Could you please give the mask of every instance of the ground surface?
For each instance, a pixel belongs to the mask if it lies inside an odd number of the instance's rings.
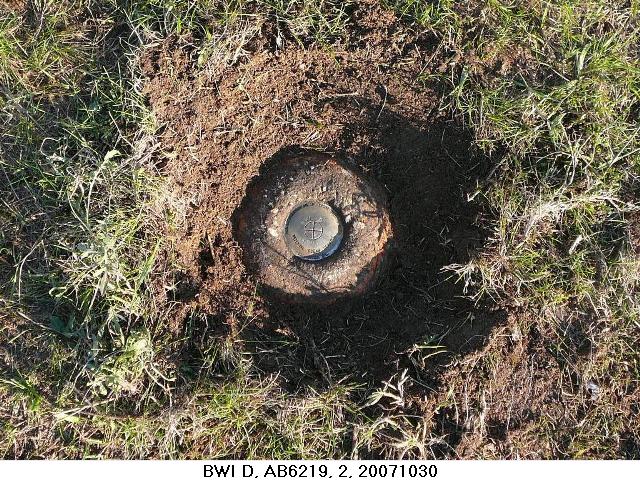
[[[640,454],[640,328],[637,294],[638,91],[637,6],[634,2],[552,1],[433,2],[412,0],[340,2],[297,1],[109,2],[0,4],[0,161],[3,210],[0,214],[0,451],[7,458],[71,457],[182,458],[638,458]],[[385,190],[394,227],[394,256],[376,289],[361,298],[327,307],[295,306],[268,296],[246,266],[233,221],[252,181],[277,159],[308,151],[330,152],[376,180]]]

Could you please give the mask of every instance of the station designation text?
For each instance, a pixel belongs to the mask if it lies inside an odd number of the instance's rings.
[[[289,463],[265,462],[246,464],[240,463],[228,464],[208,463],[204,465],[203,478],[252,479],[313,479],[317,478],[326,479],[345,479],[418,478],[437,478],[438,470],[436,465],[422,462],[391,463],[377,462],[334,462],[325,463],[319,462]]]

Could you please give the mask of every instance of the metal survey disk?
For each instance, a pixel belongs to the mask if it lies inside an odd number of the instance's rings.
[[[308,201],[295,206],[291,211],[286,221],[284,232],[286,246],[294,256],[307,261],[321,261],[333,255],[340,247],[343,237],[343,226],[342,221],[332,207],[326,204],[314,201]]]

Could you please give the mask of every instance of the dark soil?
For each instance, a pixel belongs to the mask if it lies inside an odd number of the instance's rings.
[[[177,288],[166,292],[166,300],[182,305],[173,327],[178,333],[195,313],[221,334],[237,334],[256,355],[257,366],[267,372],[278,372],[292,390],[309,383],[318,388],[343,378],[382,380],[405,368],[415,368],[415,344],[441,345],[448,352],[419,367],[423,388],[436,385],[441,364],[453,355],[482,347],[491,328],[507,316],[499,309],[478,307],[463,297],[462,287],[441,270],[446,265],[465,262],[484,241],[480,213],[466,198],[491,167],[472,147],[470,133],[440,112],[439,94],[418,80],[442,66],[428,35],[416,33],[376,3],[361,2],[353,15],[347,42],[330,48],[302,47],[291,43],[283,50],[274,49],[267,33],[252,40],[249,57],[209,77],[197,70],[187,42],[175,39],[148,53],[142,67],[147,78],[145,92],[159,122],[165,127],[160,138],[168,154],[161,169],[171,180],[177,196],[188,203],[183,225],[173,233],[176,260],[182,268]],[[270,159],[302,148],[333,152],[382,183],[388,196],[397,249],[393,262],[376,290],[359,299],[331,307],[292,306],[263,298],[254,278],[245,269],[242,252],[233,231],[232,214],[242,202],[248,185]]]
[[[354,171],[346,164],[330,155],[307,152],[303,154],[275,158],[262,166],[260,175],[249,185],[243,202],[234,215],[234,236],[244,252],[244,262],[250,273],[256,277],[265,292],[278,301],[301,303],[330,304],[336,301],[362,295],[374,287],[384,268],[393,243],[393,233],[386,202],[386,195],[383,189],[372,180]],[[329,206],[337,215],[343,226],[342,240],[339,249],[327,259],[311,262],[296,258],[287,246],[284,231],[288,216],[303,201],[313,200]]]

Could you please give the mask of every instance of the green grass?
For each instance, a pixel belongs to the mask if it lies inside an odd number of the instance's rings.
[[[471,263],[457,269],[467,282],[480,288],[475,292],[503,298],[536,312],[535,327],[541,330],[566,375],[557,388],[576,392],[589,380],[608,390],[597,407],[575,425],[541,429],[554,441],[563,433],[562,456],[616,456],[612,433],[630,428],[606,411],[616,411],[615,402],[632,400],[638,389],[638,306],[634,293],[638,281],[637,256],[630,245],[629,220],[637,209],[638,121],[636,108],[640,83],[636,47],[638,39],[637,5],[624,2],[490,2],[484,10],[486,18],[482,37],[464,36],[456,48],[465,55],[473,52],[473,59],[453,73],[451,106],[463,115],[476,134],[478,144],[489,153],[501,151],[501,161],[487,185],[477,193],[497,217],[491,245]],[[575,353],[576,344],[567,337],[567,328],[584,328],[590,351],[586,357]],[[585,405],[580,394],[567,403],[572,415]],[[500,74],[487,76],[485,68],[494,63]],[[512,62],[513,50],[525,61]],[[626,366],[621,370],[614,368],[615,363]]]
[[[341,456],[345,437],[351,434],[350,417],[367,420],[350,398],[353,387],[339,385],[325,393],[308,392],[291,401],[273,380],[248,377],[241,356],[234,359],[233,345],[204,352],[203,370],[225,368],[230,378],[222,384],[197,381],[191,393],[175,392],[177,374],[162,354],[173,347],[166,344],[148,288],[156,270],[164,226],[171,223],[171,203],[151,159],[155,151],[154,123],[139,93],[136,57],[145,43],[167,35],[194,34],[202,41],[202,52],[245,7],[259,15],[287,25],[293,41],[331,41],[345,21],[344,4],[326,2],[331,15],[325,16],[325,7],[313,2],[228,2],[151,2],[103,2],[35,3],[29,17],[38,24],[36,33],[18,12],[3,11],[0,33],[2,143],[0,147],[3,203],[1,245],[3,271],[2,317],[7,325],[1,338],[6,347],[0,380],[2,441],[0,448],[4,456],[127,457],[294,457]],[[121,44],[110,43],[109,33],[120,27],[128,31]],[[34,453],[25,449],[32,439],[46,438],[46,447]],[[115,48],[116,64],[101,56],[105,47]]]
[[[5,457],[194,457],[308,458],[380,455],[391,457],[430,457],[448,441],[436,433],[434,418],[447,409],[461,412],[482,433],[486,398],[492,397],[503,359],[497,339],[469,362],[455,365],[460,374],[422,417],[404,408],[404,385],[412,380],[398,375],[382,386],[338,384],[322,394],[307,389],[289,396],[274,379],[256,374],[250,356],[232,341],[203,348],[201,372],[178,372],[168,358],[178,349],[160,325],[167,312],[159,311],[150,294],[153,280],[164,275],[159,257],[166,228],[171,228],[176,202],[167,192],[153,164],[162,149],[155,136],[157,127],[141,96],[137,59],[145,45],[171,35],[192,35],[203,71],[233,64],[260,26],[269,22],[278,29],[277,45],[327,46],[347,36],[351,4],[336,1],[304,0],[167,1],[120,2],[87,0],[75,2],[33,2],[27,16],[0,6],[0,202],[0,453]],[[431,32],[449,63],[446,71],[420,79],[443,92],[441,107],[472,129],[477,145],[496,162],[492,175],[479,184],[473,199],[485,208],[491,232],[488,244],[467,264],[448,267],[479,301],[490,297],[523,313],[503,335],[518,338],[536,333],[560,372],[552,390],[561,393],[562,408],[530,422],[513,444],[517,455],[565,458],[616,458],[634,453],[622,443],[638,441],[637,403],[640,373],[638,264],[631,231],[637,204],[640,145],[638,106],[640,85],[638,3],[618,1],[507,1],[472,2],[396,0],[382,2],[414,27]],[[469,456],[506,457],[514,453],[474,450]],[[469,404],[462,378],[472,378],[474,399]],[[435,346],[415,345],[422,364]],[[585,386],[598,385],[597,401]]]

